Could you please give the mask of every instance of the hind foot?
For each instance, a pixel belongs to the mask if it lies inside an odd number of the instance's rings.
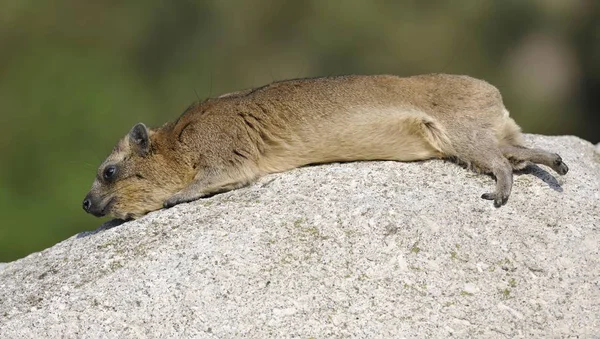
[[[567,165],[563,162],[561,157],[558,154],[549,152],[541,149],[532,149],[521,146],[504,145],[501,148],[503,154],[511,163],[516,170],[522,169],[523,165],[527,164],[528,162],[545,165],[551,168],[560,175],[565,175],[568,171]]]
[[[512,186],[513,180],[512,172],[506,163],[505,166],[497,168],[495,172],[496,182],[496,188],[494,193],[485,193],[480,197],[486,200],[494,200],[494,206],[498,208],[506,204],[511,193]]]
[[[566,175],[569,169],[567,165],[563,162],[561,157],[558,154],[554,154],[556,158],[553,160],[552,165],[552,169],[557,173],[561,175]]]
[[[508,200],[510,194],[506,194],[488,193],[484,193],[481,197],[482,199],[489,200],[493,200],[494,202],[494,207],[498,208],[506,204]]]

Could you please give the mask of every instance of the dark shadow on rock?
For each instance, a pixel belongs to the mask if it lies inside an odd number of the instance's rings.
[[[84,238],[107,230],[121,225],[122,224],[126,222],[126,220],[117,219],[113,219],[111,220],[106,222],[99,226],[96,230],[92,231],[87,231],[77,234],[77,238]]]
[[[538,178],[548,185],[552,189],[559,192],[563,192],[563,189],[560,184],[554,176],[544,169],[535,164],[531,164],[522,170],[514,172],[518,175],[526,174],[530,174]]]
[[[535,164],[531,164],[521,170],[514,171],[514,175],[519,175],[530,174],[538,178],[548,185],[552,189],[559,192],[563,192],[563,189],[558,181],[555,176],[551,174],[547,171],[539,166]],[[468,170],[468,165],[457,158],[444,159],[444,160],[455,164],[459,166]],[[487,175],[494,178],[493,174],[489,173],[481,173]]]

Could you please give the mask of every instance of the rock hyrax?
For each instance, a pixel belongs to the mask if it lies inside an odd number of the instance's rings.
[[[192,104],[176,121],[151,129],[139,123],[120,141],[99,168],[94,182],[82,205],[86,211],[97,216],[109,215],[121,219],[137,218],[149,212],[244,186],[265,174],[284,171],[310,164],[363,160],[412,161],[439,158],[454,159],[479,172],[492,174],[496,179],[495,191],[481,195],[499,207],[505,204],[511,192],[514,170],[523,168],[529,163],[544,164],[563,176],[569,170],[558,155],[544,150],[525,148],[520,130],[504,106],[499,91],[487,82],[466,76],[434,74],[401,78],[393,75],[327,77],[276,82],[259,88],[232,93]]]

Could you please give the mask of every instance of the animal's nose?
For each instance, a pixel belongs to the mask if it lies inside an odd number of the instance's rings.
[[[87,212],[89,212],[92,204],[90,199],[86,197],[83,202],[83,209]]]

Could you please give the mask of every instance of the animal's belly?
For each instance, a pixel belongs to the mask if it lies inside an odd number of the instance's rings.
[[[369,160],[385,160],[410,161],[430,159],[441,155],[425,139],[420,128],[413,115],[394,112],[381,111],[376,113],[356,115],[345,115],[335,119],[328,119],[318,123],[307,124],[287,134],[287,138],[269,147],[258,165],[267,172],[276,172],[309,164],[335,162]]]

